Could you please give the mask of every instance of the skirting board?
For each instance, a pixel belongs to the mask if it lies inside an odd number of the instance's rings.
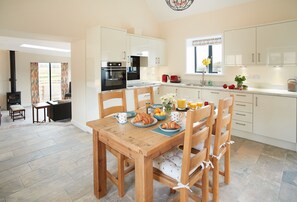
[[[280,140],[274,139],[275,138],[270,138],[263,136],[246,132],[233,129],[232,131],[232,135],[243,138],[259,142],[266,144],[271,145],[282,148],[290,150],[295,151],[297,152],[297,144],[295,143],[288,142]]]
[[[82,130],[91,134],[92,134],[92,129],[91,128],[76,121],[72,120],[71,119],[71,123],[75,126]]]

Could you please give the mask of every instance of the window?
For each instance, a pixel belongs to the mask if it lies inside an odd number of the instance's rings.
[[[200,38],[192,39],[188,39],[187,42],[187,73],[202,73],[203,71],[207,73],[214,74],[221,74],[222,70],[222,37],[220,36],[216,36],[214,37]],[[204,65],[203,67],[202,60],[206,58],[211,58],[211,62],[210,64],[206,69]]]
[[[39,90],[40,102],[45,102],[51,100],[57,100],[61,99],[62,95],[61,94],[61,63],[38,63],[39,75]]]

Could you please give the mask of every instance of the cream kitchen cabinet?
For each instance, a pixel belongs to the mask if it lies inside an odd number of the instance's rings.
[[[270,25],[262,26],[257,27],[257,63],[259,64],[276,65],[274,66],[281,65],[279,66],[288,65],[297,65],[297,42],[296,38],[297,34],[297,21],[290,21],[292,22],[279,23]]]
[[[225,98],[229,96],[229,93],[227,92],[222,91],[218,90],[203,89],[202,92],[202,100],[205,101],[211,102],[215,104],[215,106],[218,106],[219,100],[220,99],[221,99]]]
[[[165,41],[161,39],[151,38],[149,40],[149,48],[150,46],[149,53],[149,57],[148,66],[151,67],[163,66],[167,64],[166,53],[165,48]]]
[[[250,28],[234,30],[226,31],[224,34],[224,43],[225,65],[234,66],[246,65],[255,64],[256,62],[256,28],[254,27]]]
[[[149,56],[150,44],[150,42],[147,37],[132,35],[128,35],[129,51],[128,55],[137,56]]]
[[[180,98],[185,99],[189,101],[197,101],[202,99],[202,91],[201,89],[193,88],[186,88],[180,87],[179,89],[178,87],[177,94],[177,98]]]
[[[253,94],[241,93],[229,93],[234,95],[234,104],[233,121],[232,128],[238,130],[243,131],[251,133],[253,132]]]
[[[118,29],[109,28],[103,27],[101,27],[101,60],[104,61],[126,61],[127,59],[127,35],[126,31]]]
[[[235,30],[225,31],[224,36],[224,58],[226,66],[236,66],[257,64],[260,65],[283,66],[290,65],[297,65],[297,42],[296,38],[297,32],[297,21],[291,21],[289,22],[285,22],[254,27],[242,29]]]
[[[255,134],[277,139],[282,140],[288,142],[296,143],[296,98],[265,95],[254,94],[254,102],[253,127],[253,131]]]
[[[163,96],[170,93],[174,93],[177,94],[178,92],[178,87],[172,86],[166,86],[162,85],[160,88],[160,96]]]

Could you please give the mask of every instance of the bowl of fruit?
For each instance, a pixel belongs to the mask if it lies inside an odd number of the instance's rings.
[[[154,116],[153,114],[154,118],[155,118],[160,121],[161,120],[165,120],[166,118],[166,112],[162,111],[160,108],[156,108],[154,111]]]

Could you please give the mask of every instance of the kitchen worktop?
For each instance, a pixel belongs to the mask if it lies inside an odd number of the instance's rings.
[[[160,82],[154,81],[156,82],[140,82],[134,83],[127,85],[127,89],[133,89],[146,86],[158,86],[162,85],[167,86],[171,86],[187,88],[207,89],[208,90],[217,90],[229,92],[244,93],[254,93],[266,95],[272,95],[288,97],[296,97],[297,99],[297,92],[291,92],[287,90],[277,89],[271,89],[257,88],[253,88],[249,87],[247,90],[227,89],[222,88],[224,87],[218,86],[201,86],[198,84],[177,83],[173,83],[167,82],[169,83]]]
[[[249,87],[247,90],[225,89],[223,87],[219,86],[202,86],[194,84],[176,83],[161,83],[161,85],[170,86],[182,87],[191,88],[204,89],[213,90],[217,90],[230,92],[243,93],[254,93],[266,95],[272,95],[288,97],[297,97],[297,92],[291,92],[287,90],[273,89],[269,89],[251,88]]]

